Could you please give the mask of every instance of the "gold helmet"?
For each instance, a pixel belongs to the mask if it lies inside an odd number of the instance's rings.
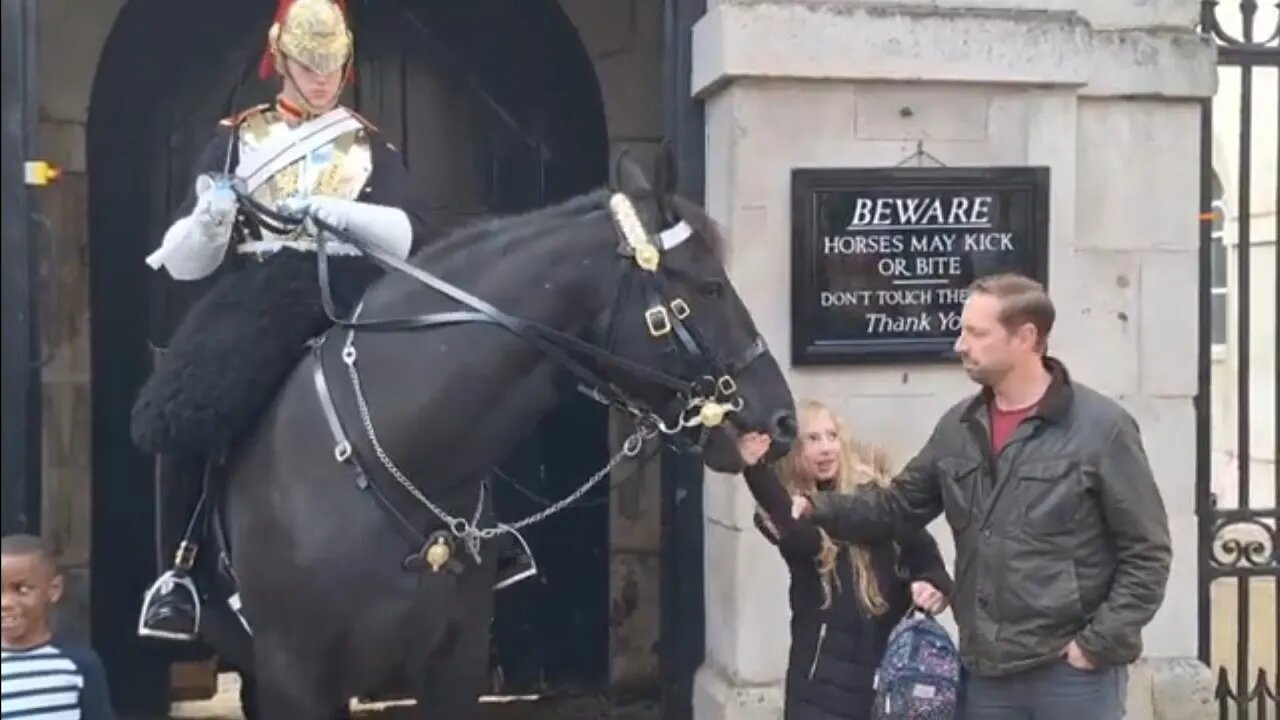
[[[280,0],[275,20],[268,33],[268,45],[260,66],[260,76],[265,79],[271,76],[277,60],[288,57],[319,73],[328,73],[346,68],[350,77],[353,55],[353,39],[347,21],[344,2],[340,0]]]

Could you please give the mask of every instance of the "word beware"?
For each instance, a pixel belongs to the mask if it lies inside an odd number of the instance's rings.
[[[933,196],[856,198],[848,230],[868,229],[879,226],[913,227],[930,225],[975,226],[989,227],[991,223],[992,196],[965,197],[959,196],[948,198]]]

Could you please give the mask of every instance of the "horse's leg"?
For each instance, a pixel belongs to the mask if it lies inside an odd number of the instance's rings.
[[[449,651],[441,654],[429,664],[416,696],[418,710],[415,716],[424,720],[474,720],[478,713],[478,700],[488,676],[489,638],[488,633],[476,633],[473,627],[465,630],[459,628]]]
[[[246,720],[262,720],[258,704],[257,680],[253,675],[241,671],[240,676],[241,682],[239,696],[241,711]]]
[[[326,682],[326,660],[314,654],[293,651],[278,643],[260,637],[255,645],[256,663],[254,692],[258,716],[266,719],[293,718],[340,719],[339,706],[344,713],[347,705],[334,696],[332,683]]]
[[[241,673],[241,685],[239,695],[239,699],[241,707],[241,712],[245,720],[266,720],[261,714],[258,698],[257,684],[256,680],[252,675]],[[344,703],[331,716],[336,720],[351,720],[349,705]]]
[[[493,573],[495,553],[488,549],[484,565],[471,571],[466,583],[459,585],[460,598],[450,600],[459,604],[464,610],[449,634],[442,652],[437,653],[428,664],[417,695],[420,716],[426,720],[472,720],[478,716],[478,699],[489,679],[490,631],[494,606]]]

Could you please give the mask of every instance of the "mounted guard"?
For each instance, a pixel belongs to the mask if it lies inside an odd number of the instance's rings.
[[[330,326],[318,280],[315,230],[308,222],[291,232],[268,228],[241,212],[231,182],[265,206],[294,215],[306,212],[401,260],[425,240],[424,223],[410,208],[411,186],[403,158],[366,120],[337,102],[344,86],[353,76],[353,40],[343,6],[332,0],[281,0],[259,71],[264,79],[278,73],[282,88],[276,100],[224,119],[196,165],[194,187],[157,250],[145,259],[154,270],[163,267],[175,280],[192,281],[218,275],[212,288],[186,314],[137,399],[131,417],[132,436],[139,447],[174,463],[181,483],[184,531],[171,569],[161,575],[146,593],[138,625],[140,635],[181,640],[193,639],[199,627],[200,599],[191,571],[203,517],[212,501],[208,477],[211,466],[248,432],[304,352],[308,342]],[[336,312],[345,317],[382,269],[352,245],[329,237],[327,245],[330,286]]]

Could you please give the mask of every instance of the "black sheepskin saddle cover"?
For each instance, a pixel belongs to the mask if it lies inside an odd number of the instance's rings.
[[[228,448],[246,432],[273,399],[282,382],[304,354],[308,341],[324,332],[330,325],[322,304],[314,253],[284,249],[260,262],[252,259],[224,275],[187,313],[139,394],[131,413],[131,434],[136,445],[150,454],[179,458],[210,458]],[[365,258],[329,258],[331,285],[338,314],[345,315],[380,271]]]

